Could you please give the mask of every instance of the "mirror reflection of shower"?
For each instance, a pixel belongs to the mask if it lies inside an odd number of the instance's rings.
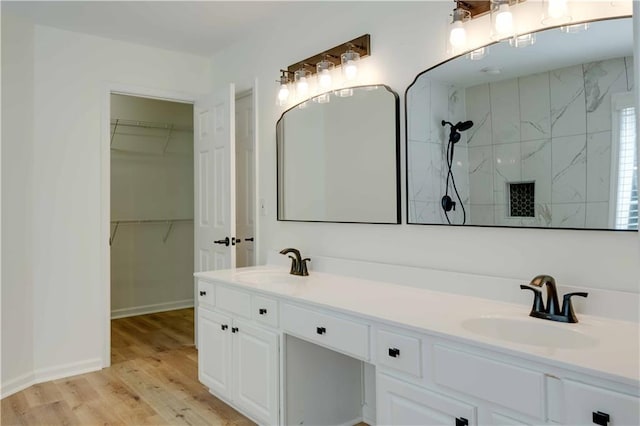
[[[454,145],[459,142],[461,138],[460,132],[468,130],[473,126],[473,121],[461,121],[454,125],[453,123],[443,120],[442,119],[441,124],[443,126],[450,125],[450,131],[446,152],[447,168],[447,172],[445,190],[445,194],[441,200],[441,206],[445,214],[446,219],[449,224],[452,224],[448,214],[449,211],[456,209],[456,204],[459,203],[463,213],[462,225],[466,224],[466,211],[461,197],[456,186],[455,177],[452,171],[452,168],[454,156]],[[451,186],[458,201],[457,203],[452,198],[449,194],[450,186]]]

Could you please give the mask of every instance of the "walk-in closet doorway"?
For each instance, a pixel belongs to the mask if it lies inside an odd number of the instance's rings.
[[[171,316],[177,318],[192,315],[195,297],[193,272],[200,270],[202,236],[199,229],[203,222],[201,206],[215,199],[210,188],[219,187],[220,168],[210,167],[204,175],[201,170],[202,156],[200,152],[203,130],[201,98],[156,91],[143,91],[136,93],[111,88],[105,101],[104,134],[102,145],[102,195],[103,205],[102,234],[108,234],[108,244],[103,251],[102,274],[105,290],[105,322],[103,366],[140,356],[144,350],[126,343],[141,338],[155,348],[187,343],[182,335],[173,343],[172,336],[177,336],[171,326],[162,327],[152,323],[166,313],[177,312]],[[234,266],[255,266],[256,198],[256,152],[254,88],[232,95],[228,117],[231,129],[228,175],[224,180],[233,182],[231,189],[233,205],[231,218],[236,244],[227,248],[233,252]],[[135,335],[136,339],[113,335],[112,321],[118,318],[120,326],[129,317],[147,315],[139,318],[150,325],[148,335]],[[131,332],[145,334],[145,330],[132,330]],[[210,245],[219,248],[211,240]]]

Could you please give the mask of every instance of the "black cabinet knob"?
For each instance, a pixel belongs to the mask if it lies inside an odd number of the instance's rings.
[[[316,332],[318,333],[316,334],[322,335],[326,333],[326,328],[324,327],[317,327]]]
[[[224,324],[221,325],[221,330],[223,330],[223,331],[227,329],[228,327],[228,325]]]
[[[388,351],[388,355],[391,357],[398,358],[400,354],[400,350],[396,348],[389,348]]]
[[[267,313],[267,309],[265,308],[260,308],[259,310],[259,314],[262,315],[268,314]]]
[[[468,419],[460,417],[461,418],[456,418],[455,426],[468,426],[469,422],[468,423]]]
[[[609,414],[599,411],[592,413],[592,420],[593,424],[604,426],[607,426],[610,421],[610,417]]]
[[[231,331],[233,332],[231,333],[236,333],[240,330],[236,327],[232,327]]]
[[[206,295],[206,291],[201,291],[199,292],[200,296],[204,296]]]

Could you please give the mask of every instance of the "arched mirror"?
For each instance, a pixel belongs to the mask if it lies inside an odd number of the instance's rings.
[[[291,221],[377,223],[396,224],[400,222],[399,185],[399,103],[397,94],[384,84],[343,89],[337,93],[323,94],[287,110],[277,122],[278,220]]]
[[[484,57],[475,61],[468,55],[459,56],[421,73],[406,91],[407,127],[407,223],[552,228],[630,230],[638,229],[637,142],[634,99],[631,93],[634,87],[632,18],[621,18],[590,23],[578,33],[567,33],[556,27],[535,33],[536,44],[522,48],[511,47],[508,41],[487,46]]]

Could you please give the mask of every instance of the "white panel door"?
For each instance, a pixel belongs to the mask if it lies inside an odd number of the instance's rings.
[[[234,402],[240,407],[245,409],[255,418],[266,424],[273,425],[278,424],[278,379],[279,375],[278,336],[274,333],[254,327],[243,321],[235,319],[234,324],[233,346],[234,350]]]
[[[195,212],[196,228],[195,243],[196,247],[195,270],[199,271],[235,268],[235,112],[235,87],[232,83],[224,89],[200,99],[194,104],[195,156]]]
[[[237,238],[242,241],[236,247],[237,259],[236,263],[238,267],[255,265],[254,250],[254,240],[255,182],[255,158],[252,95],[248,94],[236,100],[235,114],[236,118],[236,223]]]

